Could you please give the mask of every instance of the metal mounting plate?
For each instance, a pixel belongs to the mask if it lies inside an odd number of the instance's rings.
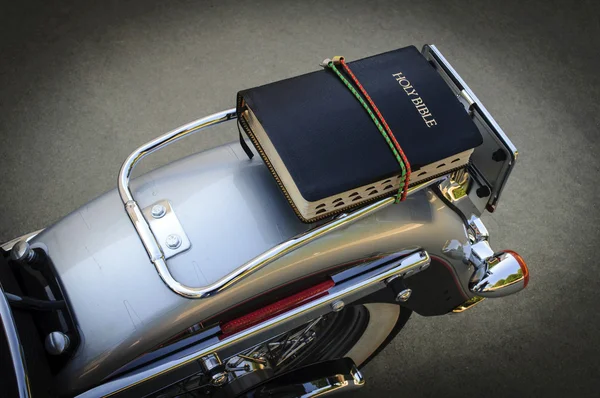
[[[516,148],[477,97],[473,92],[434,45],[424,45],[422,53],[425,57],[437,71],[460,101],[471,115],[473,121],[482,135],[483,143],[475,149],[471,157],[471,166],[478,172],[480,179],[479,186],[487,185],[492,192],[486,200],[489,211],[493,211],[497,205],[503,189],[517,160],[518,153]]]
[[[191,243],[168,200],[161,200],[147,207],[142,210],[145,219],[147,220],[151,230],[160,246],[166,260],[167,259],[187,250],[191,247]]]

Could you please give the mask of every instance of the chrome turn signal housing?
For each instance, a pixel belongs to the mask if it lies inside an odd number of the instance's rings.
[[[526,287],[529,281],[529,271],[527,265],[520,255],[513,251],[509,250],[504,250],[493,255],[485,260],[485,265],[488,267],[484,273],[475,273],[469,286],[472,293],[478,296],[490,298],[507,296],[518,292]]]

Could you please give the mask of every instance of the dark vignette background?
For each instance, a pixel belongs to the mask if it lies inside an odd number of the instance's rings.
[[[600,240],[598,203],[600,103],[600,7],[593,1],[347,1],[291,1],[251,2],[79,1],[75,2],[17,1],[1,5],[0,15],[0,242],[47,225],[114,186],[121,161],[138,145],[185,122],[233,106],[237,90],[317,69],[319,60],[336,53],[354,59],[411,44],[435,43],[478,95],[520,150],[520,159],[497,213],[485,217],[495,248],[515,248],[531,263],[531,287],[517,296],[488,301],[462,315],[433,318],[413,317],[406,329],[380,357],[365,368],[368,386],[356,396],[389,395],[424,396],[598,396],[600,387],[599,308],[596,296],[599,289],[596,248]],[[233,125],[192,139],[146,162],[147,167],[235,139]]]

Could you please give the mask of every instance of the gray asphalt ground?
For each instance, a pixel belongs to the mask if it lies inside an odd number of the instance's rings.
[[[598,200],[600,105],[600,9],[597,2],[575,1],[404,1],[346,1],[198,2],[131,1],[123,2],[12,2],[0,8],[0,242],[49,224],[114,186],[120,165],[133,148],[166,131],[191,120],[233,106],[237,90],[318,69],[318,61],[335,53],[354,59],[409,45],[436,44],[477,94],[520,150],[519,162],[497,212],[485,217],[495,248],[515,248],[530,262],[531,287],[518,295],[485,302],[465,314],[432,318],[413,317],[403,332],[383,354],[364,369],[369,385],[356,396],[467,397],[543,396],[596,397],[600,395],[599,267],[596,250],[600,239]],[[237,138],[233,125],[189,140],[146,162],[147,168]]]

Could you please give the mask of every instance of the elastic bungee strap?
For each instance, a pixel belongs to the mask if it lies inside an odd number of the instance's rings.
[[[381,113],[364,88],[345,62],[344,57],[337,56],[332,60],[326,60],[322,63],[334,72],[344,84],[353,94],[367,112],[387,143],[399,164],[401,169],[400,186],[396,199],[396,203],[405,200],[408,188],[411,171],[409,162],[387,123]],[[354,87],[336,67],[336,65],[342,65],[343,69],[357,87],[362,94],[361,96]],[[366,98],[366,102],[362,95]]]

